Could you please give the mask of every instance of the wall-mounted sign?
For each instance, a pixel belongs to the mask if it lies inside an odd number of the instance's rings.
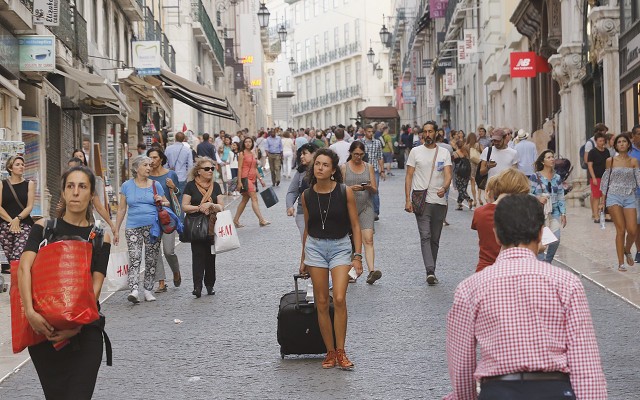
[[[632,40],[631,39],[624,50],[626,54],[626,65],[623,65],[623,70],[627,71],[634,67],[634,66],[640,62],[640,35],[636,35]]]
[[[461,40],[457,42],[457,56],[458,64],[468,64],[470,63],[470,59],[469,55],[466,51],[465,46],[465,42]]]
[[[433,60],[431,59],[423,59],[422,62],[422,68],[425,69],[430,69],[432,65]]]
[[[150,75],[159,75],[161,70],[162,60],[160,50],[160,41],[132,41],[133,65],[139,76]]]
[[[19,53],[19,71],[52,72],[55,68],[55,37],[52,35],[27,35],[18,37]]]
[[[534,52],[512,52],[510,55],[510,74],[512,78],[522,78],[535,77],[537,73],[546,72],[550,72],[549,64],[546,59],[538,55]]]
[[[430,74],[427,78],[426,97],[427,99],[426,104],[427,102],[427,107],[431,107],[429,108],[435,107],[436,103],[435,77],[434,75]]]
[[[254,57],[250,55],[248,56],[247,56],[240,58],[239,62],[243,64],[253,64],[254,60]]]
[[[233,38],[226,38],[224,39],[225,43],[225,65],[232,65],[236,62],[235,58],[234,49],[234,43]]]
[[[250,87],[253,88],[260,88],[262,85],[262,80],[260,79],[252,79],[250,82]]]
[[[443,95],[448,96],[446,95],[452,96],[455,94],[454,92],[457,87],[457,70],[454,68],[446,68],[445,72],[443,84],[444,88],[443,89]]]
[[[438,60],[438,62],[437,66],[440,68],[449,68],[453,66],[453,60],[451,59],[440,59],[442,60]]]
[[[48,26],[59,26],[60,6],[60,0],[33,0],[33,23]]]
[[[448,0],[429,0],[429,12],[432,19],[440,18],[444,18],[448,4]]]
[[[463,38],[465,46],[465,50],[467,54],[472,54],[478,52],[478,42],[477,31],[474,29],[464,29],[463,34]]]
[[[422,77],[418,76],[420,77],[416,77],[416,85],[419,86],[426,86],[426,81],[427,83],[426,77]]]
[[[403,103],[406,104],[412,104],[416,101],[415,93],[413,89],[413,85],[411,81],[403,81],[402,84],[402,91]]]
[[[243,89],[244,87],[244,71],[243,64],[239,63],[235,63],[237,64],[234,64],[234,89]]]

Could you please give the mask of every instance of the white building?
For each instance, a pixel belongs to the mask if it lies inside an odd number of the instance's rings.
[[[278,92],[293,92],[291,111],[288,118],[280,116],[279,121],[288,119],[286,126],[298,127],[326,127],[339,124],[353,124],[358,112],[368,106],[387,106],[391,100],[388,64],[388,51],[381,43],[378,33],[383,20],[382,16],[389,7],[389,1],[343,0],[286,0],[287,6],[278,0],[266,3],[279,26],[284,21],[288,36],[282,53],[270,67],[273,71],[270,90],[273,99]],[[371,46],[375,54],[374,63],[369,63],[366,56]],[[382,70],[378,79],[375,70],[379,65]],[[292,73],[289,64],[292,60],[295,64]]]

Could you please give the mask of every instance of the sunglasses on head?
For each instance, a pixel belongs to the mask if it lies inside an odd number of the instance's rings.
[[[201,168],[201,169],[208,172],[208,171],[212,171],[216,168],[212,167],[205,167]]]

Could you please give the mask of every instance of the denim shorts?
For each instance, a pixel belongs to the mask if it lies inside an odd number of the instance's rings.
[[[640,195],[636,194],[635,200],[637,215],[637,224],[640,225]]]
[[[304,264],[311,267],[327,268],[330,270],[337,266],[346,265],[350,265],[352,248],[349,236],[338,239],[320,239],[309,236],[307,238],[304,252],[305,256]]]
[[[606,205],[607,207],[616,205],[625,208],[636,208],[636,199],[635,194],[625,195],[612,194],[608,194],[606,198]]]
[[[384,151],[383,156],[384,163],[392,163],[393,161],[393,153],[387,152],[389,153],[385,152]]]

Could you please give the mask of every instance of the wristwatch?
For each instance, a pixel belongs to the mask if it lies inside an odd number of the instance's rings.
[[[18,218],[19,221],[22,221],[24,219],[19,215],[17,215],[16,218]]]

